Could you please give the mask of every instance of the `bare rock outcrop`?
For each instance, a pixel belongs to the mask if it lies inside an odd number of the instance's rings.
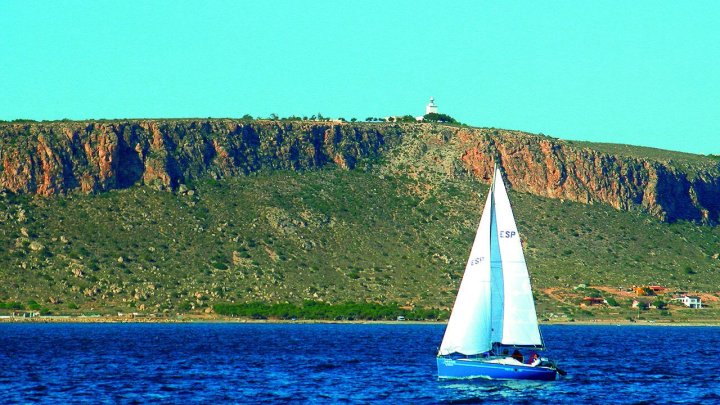
[[[175,189],[193,179],[205,177],[219,178],[246,174],[261,170],[303,170],[334,166],[351,170],[362,160],[383,157],[387,166],[414,177],[419,173],[431,172],[438,176],[472,175],[489,182],[494,162],[500,164],[511,187],[517,190],[551,198],[566,199],[589,204],[604,203],[621,210],[643,210],[665,221],[686,220],[714,224],[720,221],[720,162],[693,155],[692,163],[674,161],[670,158],[647,157],[605,152],[591,144],[579,144],[515,131],[422,124],[385,124],[209,119],[193,120],[74,121],[0,124],[0,190],[48,196],[76,191],[89,193],[146,184],[162,189]]]

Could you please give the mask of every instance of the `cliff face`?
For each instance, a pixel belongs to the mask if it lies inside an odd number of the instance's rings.
[[[605,203],[622,210],[644,210],[665,221],[687,220],[716,224],[720,218],[720,169],[717,163],[687,169],[670,161],[643,159],[608,153],[550,138],[518,132],[408,124],[347,124],[219,120],[140,120],[120,122],[62,122],[0,125],[0,189],[48,196],[79,189],[87,193],[127,187],[142,183],[170,189],[195,178],[235,176],[261,170],[301,170],[333,165],[352,169],[359,160],[387,154],[390,166],[399,159],[404,161],[399,170],[415,171],[432,170],[448,176],[468,172],[487,182],[492,174],[493,161],[499,162],[512,188],[538,195],[587,203]]]
[[[30,193],[48,196],[77,189],[87,193],[125,187],[138,183],[142,183],[171,188],[192,179],[205,176],[222,177],[248,173],[264,169],[279,169],[292,170],[318,168],[331,163],[344,168],[353,168],[358,159],[375,156],[386,146],[385,134],[372,127],[325,124],[270,122],[247,122],[227,120],[190,121],[147,121],[122,122],[71,122],[28,124],[7,124],[0,126],[0,188],[20,193]],[[393,134],[394,128],[388,127],[383,130]]]
[[[566,199],[586,203],[605,203],[621,210],[643,210],[665,221],[687,220],[713,224],[718,223],[720,212],[720,170],[717,163],[701,165],[690,172],[672,164],[672,160],[662,161],[614,155],[576,146],[570,143],[539,136],[507,131],[486,131],[480,136],[472,131],[461,130],[458,134],[459,141],[463,146],[462,161],[475,176],[488,181],[492,175],[493,161],[497,160],[504,170],[508,183],[515,189],[546,197]]]

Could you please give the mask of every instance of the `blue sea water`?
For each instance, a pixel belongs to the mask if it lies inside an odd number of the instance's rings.
[[[282,324],[0,324],[0,403],[415,403],[627,403],[720,403],[720,327],[612,326],[542,326],[542,331],[551,355],[569,375],[555,382],[437,381],[435,355],[444,330],[444,325]]]

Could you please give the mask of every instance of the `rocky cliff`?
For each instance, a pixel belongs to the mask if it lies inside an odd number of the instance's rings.
[[[128,187],[142,183],[170,189],[197,178],[235,176],[263,170],[300,170],[334,166],[351,169],[364,160],[382,160],[393,170],[415,175],[426,173],[455,176],[472,175],[489,182],[495,160],[501,165],[512,188],[537,195],[588,203],[605,203],[622,210],[643,210],[665,221],[686,220],[716,224],[720,218],[720,163],[709,158],[661,151],[652,157],[603,151],[601,146],[581,145],[542,136],[510,131],[415,124],[362,124],[219,120],[144,120],[88,122],[0,123],[0,190],[49,196],[77,190],[88,193]]]
[[[386,142],[384,134],[391,133],[395,140],[401,136],[394,128],[380,128],[318,123],[278,122],[248,122],[228,120],[142,120],[122,122],[61,122],[51,123],[5,124],[0,127],[0,187],[14,192],[37,194],[47,196],[79,189],[86,193],[126,187],[139,183],[171,188],[193,179],[206,176],[221,177],[245,174],[265,169],[295,170],[317,168],[332,164],[345,168],[353,168],[358,159],[375,156],[383,150]]]
[[[605,203],[622,210],[643,210],[665,221],[687,220],[711,224],[717,224],[720,213],[720,165],[713,159],[693,156],[691,163],[681,162],[674,163],[672,156],[689,157],[668,151],[663,159],[640,158],[606,153],[589,147],[578,147],[571,143],[540,136],[506,131],[493,131],[480,136],[472,131],[462,131],[458,134],[464,145],[461,159],[474,174],[483,179],[491,178],[493,161],[497,160],[504,170],[507,179],[514,189],[546,197],[566,199],[586,203]]]

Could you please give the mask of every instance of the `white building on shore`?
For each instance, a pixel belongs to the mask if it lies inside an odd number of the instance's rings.
[[[686,295],[675,299],[681,302],[687,307],[695,309],[701,309],[702,307],[702,302],[699,296],[688,296]]]

